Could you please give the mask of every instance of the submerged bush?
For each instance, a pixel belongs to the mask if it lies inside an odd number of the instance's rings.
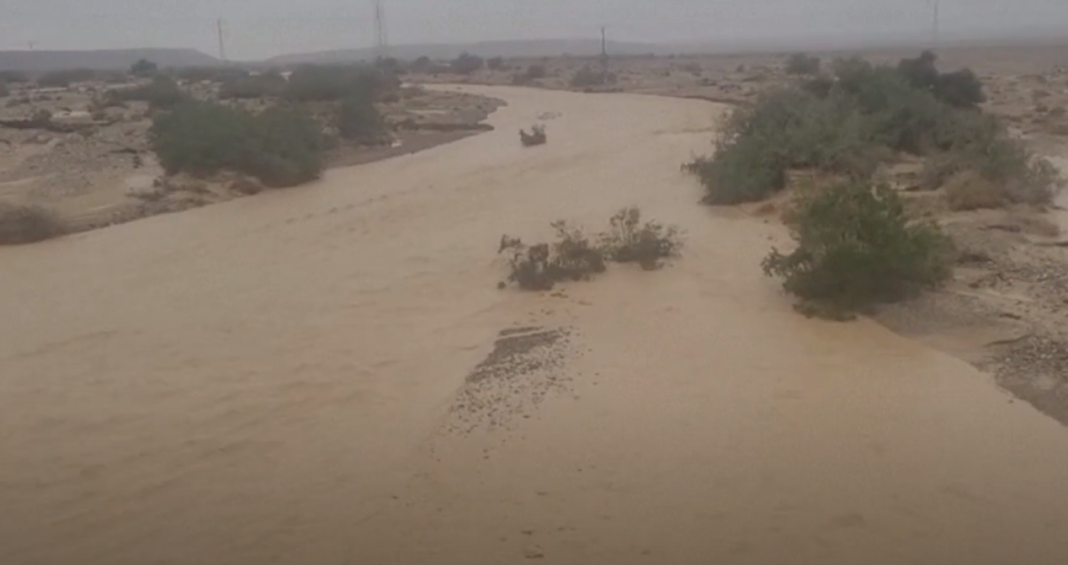
[[[64,233],[63,225],[49,210],[35,206],[26,206],[0,202],[0,245],[15,245],[39,242],[56,237]]]
[[[654,270],[660,267],[663,259],[676,256],[682,244],[677,228],[664,226],[655,221],[641,222],[641,213],[638,207],[630,207],[622,210],[610,219],[610,229],[600,236],[600,247],[609,260],[622,263],[637,262],[644,270]]]
[[[557,221],[551,225],[557,233],[557,241],[551,244],[542,243],[527,247],[520,239],[502,236],[498,253],[509,252],[511,271],[507,280],[525,290],[549,290],[558,282],[569,280],[586,280],[606,270],[605,260],[603,252],[595,247],[583,233],[562,221]]]
[[[864,309],[876,303],[900,300],[926,288],[937,286],[951,275],[951,243],[934,224],[910,223],[901,200],[893,190],[884,186],[872,187],[866,183],[854,181],[835,184],[800,196],[787,221],[798,247],[787,255],[775,249],[762,261],[766,275],[783,278],[784,290],[802,299],[802,311],[849,313]]]
[[[526,290],[549,290],[558,282],[570,280],[586,280],[606,270],[606,262],[611,261],[622,263],[637,262],[647,271],[659,268],[663,259],[676,256],[682,244],[677,228],[664,226],[652,221],[642,224],[640,210],[635,207],[623,209],[611,218],[609,230],[598,235],[596,244],[581,230],[563,221],[557,221],[551,224],[556,233],[556,242],[528,246],[517,238],[502,236],[498,253],[509,253],[510,274],[507,280]]]
[[[172,111],[155,115],[150,133],[152,144],[165,170],[170,174],[184,172],[196,175],[209,175],[224,170],[233,170],[247,173],[260,179],[265,185],[279,187],[296,185],[317,178],[322,170],[324,155],[328,145],[318,123],[303,113],[289,108],[275,107],[257,115],[223,105],[200,102],[188,102],[178,106]]]

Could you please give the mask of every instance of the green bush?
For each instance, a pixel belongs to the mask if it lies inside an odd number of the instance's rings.
[[[622,263],[637,262],[644,270],[654,270],[660,267],[662,259],[673,257],[677,255],[682,245],[678,230],[674,227],[665,227],[657,222],[651,221],[642,224],[640,210],[636,207],[630,207],[622,210],[610,219],[610,230],[600,236],[600,249],[609,260]]]
[[[206,81],[215,82],[227,82],[247,77],[251,74],[246,70],[234,67],[181,67],[169,69],[169,73],[177,79],[193,82],[202,82]]]
[[[245,76],[224,81],[219,91],[219,98],[224,99],[252,99],[269,98],[281,96],[285,92],[287,85],[287,81],[282,75],[276,72],[269,72],[258,75]]]
[[[504,69],[505,67],[504,59],[501,57],[494,57],[486,60],[486,65],[488,69],[496,71]]]
[[[76,82],[84,82],[93,80],[97,78],[98,73],[91,69],[73,69],[67,70],[48,72],[39,76],[36,81],[37,85],[41,87],[60,88],[65,88]]]
[[[31,80],[28,74],[22,71],[8,70],[0,70],[0,83],[12,84],[21,83],[27,83]]]
[[[941,163],[944,152],[974,152],[978,140],[1002,139],[1003,126],[970,107],[981,87],[973,85],[974,75],[969,70],[939,75],[930,54],[902,61],[897,67],[876,66],[860,58],[835,60],[831,75],[820,75],[801,81],[799,87],[786,87],[763,94],[751,108],[739,108],[730,115],[713,157],[697,159],[683,167],[699,176],[707,191],[705,201],[716,205],[761,200],[785,186],[785,172],[793,168],[815,169],[854,178],[870,178],[880,162],[900,152],[933,156],[933,163]],[[1005,145],[991,149],[985,141],[984,152],[996,151],[1000,158],[982,167],[997,168],[1015,180],[1014,192],[1031,194],[1028,200],[1040,199],[1043,192],[1032,188],[1048,177],[1043,170],[1030,171]],[[942,163],[944,170],[926,176],[943,180],[956,172]],[[985,173],[992,180],[998,180],[996,175]]]
[[[296,69],[289,78],[285,93],[286,98],[301,102],[324,101],[337,101],[353,96],[374,98],[382,80],[381,73],[373,68],[361,66],[327,66],[305,65]]]
[[[787,60],[785,69],[788,74],[799,75],[816,75],[820,72],[821,64],[820,58],[815,56],[810,56],[803,53],[797,53],[790,56]]]
[[[876,304],[904,299],[923,289],[937,286],[951,275],[952,244],[934,224],[911,223],[896,192],[885,186],[872,187],[864,182],[855,181],[836,184],[801,195],[787,221],[798,248],[786,255],[775,249],[762,261],[766,275],[783,278],[784,289],[802,300],[801,311],[848,314]]]
[[[188,97],[180,88],[174,79],[165,75],[156,75],[149,84],[133,88],[108,91],[110,96],[114,96],[121,101],[138,101],[147,102],[153,108],[170,108],[185,101]]]
[[[65,231],[64,227],[57,217],[51,212],[38,206],[29,206],[0,202],[0,245],[18,245],[39,242],[62,235]]]
[[[200,102],[186,102],[167,112],[155,114],[150,132],[151,141],[163,167],[170,174],[184,172],[196,175],[209,175],[224,170],[234,170],[247,173],[260,179],[265,185],[278,187],[291,186],[317,178],[322,170],[324,155],[328,145],[317,122],[300,112],[285,107],[275,107],[257,115],[223,105]]]
[[[573,88],[585,88],[613,84],[615,81],[615,75],[596,70],[589,66],[584,66],[573,74],[570,83]]]
[[[484,62],[482,58],[472,54],[464,52],[455,59],[450,65],[452,72],[464,75],[468,75],[483,68]]]
[[[642,224],[640,210],[633,207],[623,209],[611,218],[609,230],[598,235],[598,243],[594,244],[584,232],[560,220],[551,224],[556,233],[556,242],[527,246],[519,239],[503,235],[497,253],[509,253],[510,274],[507,280],[526,290],[549,290],[558,282],[569,280],[589,280],[593,275],[605,272],[607,261],[639,263],[646,271],[659,268],[663,259],[677,255],[682,243],[677,228],[664,226],[652,221]],[[502,289],[507,283],[499,284]]]
[[[940,73],[936,66],[937,57],[932,51],[924,51],[919,57],[912,59],[902,59],[899,63],[897,70],[913,88],[930,91],[938,100],[957,108],[975,108],[985,100],[981,82],[972,70],[966,69],[948,73]]]
[[[428,56],[420,56],[411,63],[409,67],[412,72],[419,73],[428,73],[434,66],[434,64]]]
[[[131,66],[129,74],[140,77],[146,77],[155,74],[158,70],[156,63],[144,59],[140,59]]]
[[[363,96],[353,96],[344,100],[339,109],[337,125],[339,135],[344,139],[366,144],[376,144],[382,142],[385,129],[383,118],[370,98]]]

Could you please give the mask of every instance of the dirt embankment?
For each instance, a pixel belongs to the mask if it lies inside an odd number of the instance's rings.
[[[204,179],[165,175],[149,145],[150,111],[146,103],[134,102],[106,107],[101,102],[111,85],[85,83],[66,88],[14,87],[9,96],[0,99],[0,200],[8,204],[38,206],[54,213],[67,232],[80,232],[149,216],[188,209],[261,192],[264,188],[252,179],[230,174]],[[500,101],[465,93],[407,87],[379,107],[394,140],[385,146],[373,147],[342,144],[328,156],[328,167],[348,166],[416,152],[488,130],[484,119],[498,108]],[[197,98],[210,99],[217,95],[218,85],[198,83],[184,86]],[[268,101],[255,99],[233,102],[247,107],[264,106]]]

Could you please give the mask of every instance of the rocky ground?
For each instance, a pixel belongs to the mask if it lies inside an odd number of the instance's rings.
[[[102,108],[98,102],[107,89],[129,86],[91,83],[62,88],[40,89],[27,85],[12,88],[9,95],[0,99],[0,202],[39,206],[54,212],[69,231],[81,231],[161,213],[177,211],[259,192],[262,188],[253,180],[228,174],[210,179],[165,176],[149,146],[150,111],[145,103],[130,102],[121,107]],[[431,91],[416,87],[404,87],[393,100],[380,106],[394,141],[382,147],[342,145],[330,155],[330,166],[350,165],[421,150],[485,130],[484,120],[500,102],[463,93]],[[217,94],[217,86],[207,82],[183,85],[197,98],[210,99]],[[265,106],[269,101],[255,100],[239,102],[246,106]]]

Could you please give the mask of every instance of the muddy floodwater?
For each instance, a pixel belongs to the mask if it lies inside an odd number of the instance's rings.
[[[510,103],[490,118],[498,130],[406,157],[331,172],[319,183],[0,252],[0,564],[9,565],[506,564],[537,560],[557,564],[1063,564],[1068,554],[1068,430],[1011,397],[970,366],[863,321],[841,324],[804,319],[759,268],[761,256],[787,239],[780,225],[697,205],[700,189],[678,169],[693,152],[707,151],[720,108],[704,102],[632,95],[591,95],[482,87]],[[548,222],[561,217],[596,230],[627,204],[687,232],[683,257],[657,273],[615,266],[597,279],[542,294],[496,289],[507,270],[495,251],[503,232],[532,241],[552,235]],[[548,145],[522,149],[516,131],[547,114]]]

